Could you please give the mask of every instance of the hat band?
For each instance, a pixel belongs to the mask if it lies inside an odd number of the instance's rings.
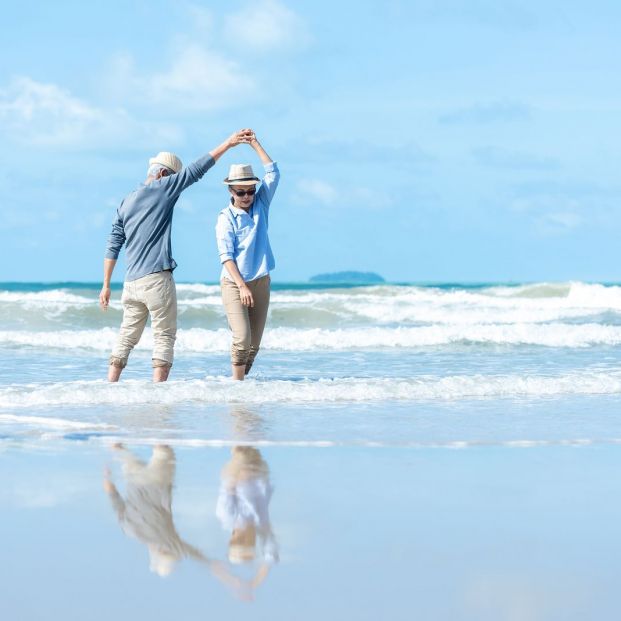
[[[251,177],[232,178],[227,179],[229,180],[227,181],[242,181],[255,180],[259,180],[255,177],[253,176]]]

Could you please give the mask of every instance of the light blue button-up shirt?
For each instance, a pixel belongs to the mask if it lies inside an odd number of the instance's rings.
[[[279,182],[280,175],[276,162],[265,165],[264,178],[256,194],[252,205],[249,211],[236,208],[232,203],[219,213],[216,226],[216,237],[221,264],[231,260],[235,261],[242,277],[246,282],[251,281],[266,275],[275,268],[275,260],[269,243],[268,228],[269,207]],[[220,277],[233,280],[224,266]]]

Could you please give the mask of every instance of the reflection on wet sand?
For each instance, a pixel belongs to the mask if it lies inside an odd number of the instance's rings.
[[[257,573],[253,580],[258,585],[267,575],[272,564],[278,561],[278,551],[269,516],[269,505],[273,491],[269,476],[269,469],[259,450],[249,446],[236,446],[232,448],[230,461],[223,467],[221,478],[221,486],[216,508],[216,514],[225,530],[231,533],[229,542],[228,557],[230,562],[236,564],[253,561],[257,554],[257,542],[261,548],[261,563]]]
[[[248,446],[233,446],[230,460],[222,470],[220,491],[216,506],[216,514],[224,529],[230,531],[228,562],[208,557],[203,551],[183,540],[176,530],[172,512],[172,494],[176,466],[175,453],[169,446],[159,445],[153,448],[151,459],[145,463],[123,445],[115,445],[114,449],[121,462],[126,485],[125,499],[112,481],[109,470],[105,472],[103,485],[125,534],[143,543],[148,548],[151,570],[161,576],[168,576],[182,559],[189,558],[205,565],[220,582],[231,589],[238,598],[252,601],[255,589],[266,579],[272,564],[278,561],[278,550],[271,526],[268,509],[273,489],[269,479],[269,467],[258,450]],[[236,576],[231,565],[250,563],[257,559],[257,542],[260,546],[259,564],[252,578],[243,578]]]
[[[137,539],[146,545],[149,552],[151,570],[161,576],[169,575],[174,569],[177,562],[187,557],[202,561],[208,561],[201,551],[181,539],[175,527],[172,515],[172,493],[176,464],[174,452],[170,447],[162,445],[154,447],[150,461],[145,463],[122,445],[116,445],[115,449],[123,465],[123,471],[126,481],[126,497],[122,497],[106,472],[104,480],[104,488],[112,503],[123,531],[129,536]]]
[[[260,440],[265,436],[267,424],[264,418],[254,410],[242,404],[235,404],[230,406],[229,410],[233,436],[238,442],[255,442]]]

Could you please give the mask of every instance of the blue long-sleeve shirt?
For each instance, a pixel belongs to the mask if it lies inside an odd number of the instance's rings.
[[[138,188],[125,197],[118,209],[114,219],[105,254],[105,258],[116,260],[124,243],[126,248],[126,281],[132,281],[152,273],[169,269],[174,270],[177,265],[172,256],[171,235],[173,209],[182,191],[200,179],[215,164],[215,160],[208,154],[189,165],[178,173],[155,180],[147,184],[140,184]]]
[[[216,227],[216,237],[221,264],[231,260],[235,261],[242,277],[247,282],[265,276],[275,267],[275,261],[271,248],[268,235],[269,207],[279,182],[280,175],[276,162],[265,164],[265,175],[251,207],[248,212],[242,209],[235,208],[232,204],[223,209],[218,216]],[[220,277],[233,280],[224,266]]]

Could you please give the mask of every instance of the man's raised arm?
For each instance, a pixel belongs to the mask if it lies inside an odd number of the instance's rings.
[[[231,148],[243,143],[249,143],[254,135],[251,129],[242,129],[234,133],[222,143],[213,149],[207,154],[190,164],[178,173],[161,178],[161,182],[170,196],[177,196],[189,186],[198,181],[214,164],[223,154]]]

